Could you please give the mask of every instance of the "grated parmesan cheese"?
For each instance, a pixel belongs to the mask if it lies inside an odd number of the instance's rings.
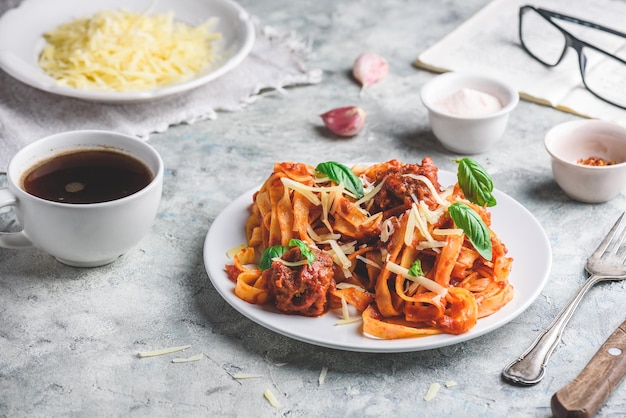
[[[452,194],[454,190],[454,185],[451,185],[447,187],[440,193],[440,197],[445,200],[452,195]]]
[[[149,15],[122,10],[109,12],[105,10],[97,13],[88,18],[79,18],[61,25],[43,35],[47,42],[39,58],[40,67],[60,85],[84,89],[125,92],[148,90],[184,81],[190,78],[216,59],[213,44],[222,34],[209,32],[216,20],[210,20],[196,27],[174,20],[173,12]]]
[[[335,325],[345,325],[355,323],[360,321],[363,319],[359,316],[360,317],[351,317],[349,311],[348,305],[346,300],[342,295],[341,299],[341,303],[342,319],[338,320]],[[365,291],[364,288],[363,291]]]
[[[351,319],[350,316],[346,299],[342,296],[341,298],[341,302],[342,316],[344,320],[349,320]]]
[[[239,245],[234,247],[230,249],[226,252],[226,254],[229,259],[233,259],[234,256],[242,250],[248,246],[245,244],[241,244]]]
[[[381,230],[380,239],[383,243],[386,243],[395,230],[393,222],[393,218],[389,218],[383,222],[381,226]]]
[[[439,206],[435,209],[431,211],[426,203],[422,200],[423,201],[419,201],[418,208],[421,216],[431,225],[437,223],[441,217],[445,212],[446,207],[442,206]]]
[[[361,261],[365,264],[372,266],[372,267],[380,269],[382,267],[370,259],[369,259],[360,255],[356,255],[356,259]]]
[[[381,182],[365,194],[363,198],[354,203],[358,206],[359,206],[372,200],[378,193],[382,188],[387,178],[385,177]]]
[[[352,262],[347,258],[346,253],[343,246],[341,246],[334,240],[330,240],[323,243],[330,243],[332,253],[334,253],[334,258],[336,263],[341,266],[345,269],[350,269]]]
[[[424,398],[425,401],[431,401],[436,395],[441,387],[442,386],[438,383],[432,383],[429,388]]]
[[[330,186],[322,186],[320,187],[308,186],[286,177],[282,177],[281,181],[284,187],[297,191],[309,200],[314,206],[319,206],[321,203],[320,199],[314,193],[325,193],[323,192],[332,193],[334,192],[340,195],[343,193],[349,194],[342,185]]]
[[[423,286],[427,289],[433,292],[442,297],[446,297],[448,290],[433,280],[427,278],[422,276],[413,276],[408,273],[408,269],[401,266],[390,261],[387,261],[386,268],[391,272],[401,276],[409,280],[417,283]]]
[[[416,250],[420,250],[431,249],[436,250],[440,249],[444,247],[446,243],[442,241],[438,241],[430,242],[426,241],[422,241],[415,246]]]
[[[358,316],[355,316],[349,319],[340,319],[339,321],[335,322],[335,325],[346,325],[355,324],[362,321],[362,318]]]
[[[432,231],[437,235],[445,236],[448,235],[461,235],[463,234],[463,230],[459,228],[442,229],[436,228]]]
[[[318,206],[321,204],[320,199],[313,192],[319,192],[322,188],[307,186],[286,177],[282,177],[281,181],[284,187],[297,191],[311,202],[313,205]]]
[[[198,361],[203,359],[203,354],[202,353],[197,355],[186,358],[176,358],[172,359],[172,363],[185,363]]]
[[[330,193],[321,192],[322,212],[322,223],[327,227],[331,234],[333,234],[333,229],[332,225],[329,220],[328,217],[333,200]]]
[[[264,392],[264,397],[267,399],[271,406],[275,408],[279,408],[282,406],[275,396],[270,390],[271,389],[266,389]]]
[[[339,282],[341,283],[337,283],[336,288],[340,290],[350,288],[356,289],[358,291],[362,293],[364,293],[367,291],[363,287],[355,284],[344,282]]]
[[[336,322],[335,325],[347,325],[363,321],[361,317],[352,317],[349,319],[341,319]]]
[[[273,262],[276,261],[281,263],[286,266],[291,267],[297,267],[308,264],[308,260],[306,259],[290,262],[285,260],[280,257],[275,257],[271,259]]]
[[[324,384],[326,376],[328,372],[328,367],[322,367],[319,378],[318,377],[318,382],[320,386]]]
[[[334,195],[331,201],[332,205],[329,210],[330,210],[331,215],[332,214],[336,213],[338,204],[341,200],[342,194],[346,192],[346,191],[343,185],[341,184],[339,189],[330,192],[335,194]]]
[[[427,220],[423,219],[420,213],[415,204],[413,203],[411,213],[415,220],[416,225],[424,238],[429,242],[435,242],[435,241],[429,231]]]
[[[141,358],[152,357],[170,354],[176,352],[182,351],[187,349],[191,347],[190,345],[185,345],[187,346],[180,346],[161,349],[150,351],[137,353],[137,357]]]
[[[407,246],[411,246],[414,236],[414,230],[417,224],[416,216],[417,212],[415,204],[413,203],[408,215],[404,238],[404,244]]]
[[[439,193],[435,188],[431,181],[426,176],[413,174],[404,174],[405,177],[409,177],[420,181],[425,184],[431,193],[434,199],[442,206],[446,206],[448,205],[441,197]]]

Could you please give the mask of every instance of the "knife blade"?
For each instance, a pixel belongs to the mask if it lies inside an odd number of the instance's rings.
[[[567,417],[593,417],[618,385],[626,373],[626,321],[624,321],[608,338],[577,377],[571,382],[556,392],[551,399],[551,408],[555,418]]]

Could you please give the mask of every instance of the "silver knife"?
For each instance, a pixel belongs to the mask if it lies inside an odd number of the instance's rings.
[[[626,373],[626,321],[624,321],[604,343],[582,371],[573,381],[556,392],[551,399],[552,414],[557,418],[566,417],[593,417],[609,396],[618,385]]]

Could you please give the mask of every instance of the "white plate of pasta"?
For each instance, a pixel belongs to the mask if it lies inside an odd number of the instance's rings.
[[[223,75],[241,63],[253,47],[255,36],[254,26],[247,12],[232,0],[92,0],[88,1],[72,0],[26,0],[0,17],[0,68],[27,85],[51,93],[90,101],[116,103],[130,103],[156,99],[187,91],[205,84]]]
[[[506,245],[510,257],[514,259],[508,279],[514,288],[514,296],[509,302],[495,313],[479,319],[469,331],[456,335],[446,333],[410,338],[384,339],[368,336],[363,331],[363,324],[359,322],[338,325],[342,311],[335,308],[320,316],[312,317],[285,314],[268,304],[253,304],[240,299],[234,292],[235,285],[225,272],[225,266],[234,262],[226,252],[246,242],[246,226],[254,193],[260,189],[258,187],[243,194],[224,209],[213,222],[206,236],[203,253],[205,266],[212,283],[223,299],[237,311],[265,328],[299,341],[330,348],[358,352],[370,352],[385,353],[427,350],[460,343],[486,334],[508,323],[528,308],[540,294],[547,281],[551,266],[551,249],[547,236],[539,223],[531,213],[517,201],[497,189],[492,192],[497,201],[497,205],[488,209],[491,213],[491,227]],[[443,187],[457,182],[456,174],[439,170],[439,182]]]

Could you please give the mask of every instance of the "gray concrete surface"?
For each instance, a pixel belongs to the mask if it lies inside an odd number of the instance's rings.
[[[37,250],[0,250],[0,417],[217,416],[226,417],[395,416],[550,417],[550,396],[577,375],[600,345],[624,319],[625,283],[606,283],[592,289],[573,318],[551,360],[545,381],[533,387],[515,387],[501,381],[500,371],[533,341],[585,279],[584,260],[626,205],[624,194],[605,204],[590,205],[571,201],[553,181],[542,138],[550,127],[577,117],[523,101],[513,113],[505,137],[490,151],[475,158],[492,171],[496,187],[521,202],[541,222],[553,248],[552,274],[540,297],[517,319],[483,337],[435,350],[390,354],[363,354],[323,348],[299,342],[267,330],[238,313],[220,297],[209,281],[202,259],[204,237],[213,220],[233,199],[265,179],[275,161],[289,160],[315,163],[332,159],[347,161],[418,160],[430,155],[443,170],[454,170],[456,156],[444,150],[429,130],[426,112],[419,99],[419,88],[434,75],[411,66],[418,54],[479,10],[487,1],[437,0],[258,1],[242,0],[241,4],[264,23],[285,31],[292,30],[311,42],[314,52],[309,66],[325,70],[322,84],[288,89],[285,94],[271,92],[242,111],[220,114],[217,120],[179,126],[151,137],[150,142],[162,154],[166,168],[164,192],[159,215],[150,234],[115,263],[96,269],[69,268]],[[360,104],[370,115],[366,129],[354,139],[338,140],[323,133],[319,113],[346,104]],[[388,58],[392,74],[362,97],[348,73],[353,59],[363,51],[376,51]],[[204,353],[202,361],[184,364],[171,364],[172,356],[138,359],[136,352],[186,344],[192,347],[182,356]],[[620,385],[598,415],[611,418],[626,415],[626,385]],[[457,387],[443,388],[431,402],[422,400],[432,382],[457,381]],[[269,388],[283,405],[274,409],[262,395]],[[256,379],[236,380],[231,376],[240,373],[261,374]],[[324,384],[317,382],[323,367],[329,368]]]

